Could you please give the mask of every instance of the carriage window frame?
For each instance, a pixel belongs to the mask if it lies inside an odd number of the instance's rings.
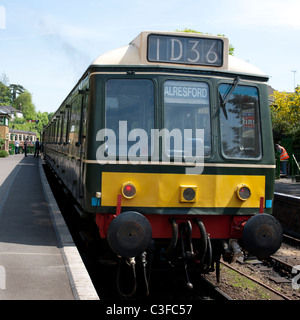
[[[230,89],[233,83],[220,83],[218,87],[219,103],[219,110],[220,114],[219,121],[219,126],[221,149],[221,153],[224,158],[230,160],[256,161],[261,160],[263,155],[262,144],[262,138],[261,117],[260,106],[261,108],[259,89],[257,86],[249,84],[239,84],[231,94],[223,110],[221,107],[221,100],[220,96],[224,96]],[[239,138],[240,146],[240,151],[238,154],[230,153],[224,147],[228,141],[233,141],[230,137],[233,133],[228,132],[228,130],[223,132],[224,127],[229,125],[229,121],[235,121],[232,119],[233,113],[237,114],[238,109],[236,109],[234,113],[230,103],[233,99],[233,95],[237,95],[244,96],[243,103],[239,105],[240,111],[240,126],[235,126],[235,130],[239,135],[235,138]],[[251,153],[251,148],[247,148],[244,144],[248,136],[248,141],[252,142],[254,147]],[[251,92],[254,99],[253,106],[252,108],[249,102],[246,104],[247,98],[251,97]],[[250,131],[253,125],[253,139],[249,141]],[[219,89],[223,86],[227,86],[227,89],[222,91]],[[242,92],[248,90],[248,95],[237,92]],[[252,113],[249,109],[253,109]],[[248,116],[248,119],[243,118]],[[232,131],[234,127],[231,127]]]
[[[87,109],[88,99],[88,95],[83,94],[80,100],[80,113],[79,134],[78,139],[77,146],[80,146],[85,138],[86,138],[86,134],[87,116]]]
[[[63,110],[61,111],[60,112],[60,132],[58,144],[63,144],[64,142],[64,135],[65,119],[65,111]]]
[[[207,158],[211,157],[213,152],[212,143],[212,133],[211,108],[212,103],[211,94],[211,84],[203,79],[199,80],[193,79],[169,78],[164,81],[163,86],[163,98],[164,102],[163,113],[163,128],[166,128],[166,112],[167,106],[172,104],[171,100],[168,102],[165,95],[165,91],[166,85],[171,84],[171,85],[177,83],[178,86],[187,88],[192,87],[200,89],[203,88],[207,89],[207,96],[203,100],[207,99],[207,103],[200,103],[201,97],[196,98],[194,102],[192,101],[193,97],[192,96],[184,98],[183,96],[190,94],[185,91],[179,91],[177,98],[173,99],[173,104],[178,106],[183,104],[191,108],[198,109],[197,114],[207,114],[206,119],[206,124],[208,127],[204,128],[196,126],[195,129],[204,129],[204,154],[199,157]],[[184,142],[182,142],[182,158],[185,158]],[[174,159],[174,155],[170,154],[167,149],[166,151],[167,155],[172,159]],[[193,140],[195,137],[195,131],[192,132]],[[195,151],[193,147],[192,152],[195,157]],[[186,126],[184,126],[184,129],[191,129]],[[184,131],[182,137],[184,140]],[[167,128],[170,132],[170,128]],[[169,118],[173,121],[171,117]],[[201,121],[205,120],[203,118]],[[200,115],[199,120],[200,122]],[[204,127],[204,121],[203,124]]]
[[[152,153],[151,138],[151,129],[155,129],[156,100],[155,95],[156,97],[156,85],[152,78],[144,78],[146,77],[138,78],[116,77],[112,77],[105,80],[105,105],[104,128],[113,130],[115,133],[117,139],[117,143],[115,147],[115,154],[109,147],[106,152],[108,156],[117,156],[120,160],[128,159],[130,147],[139,141],[127,141],[127,152],[123,147],[120,154],[119,151],[120,151],[118,143],[119,134],[119,130],[117,130],[119,123],[116,128],[108,125],[108,114],[109,110],[118,109],[119,107],[119,96],[114,97],[108,95],[109,89],[109,83],[116,82],[127,82],[128,84],[131,82],[148,82],[148,85],[151,84],[151,94],[147,97],[152,99],[152,106],[151,111],[149,107],[149,116],[152,112],[151,118],[152,120],[152,124],[146,119],[150,119],[150,117],[147,118],[145,114],[141,117],[142,106],[138,111],[139,117],[139,122],[141,119],[144,126],[139,127],[135,125],[131,125],[127,122],[126,126],[127,128],[127,139],[130,132],[134,129],[141,129],[145,130],[148,136],[148,147],[147,156],[140,153],[141,151],[139,148],[139,153],[135,156],[141,160],[146,160],[150,158]],[[124,121],[131,120],[133,123],[132,113],[127,120],[123,119],[119,119],[119,121]],[[129,101],[126,108],[127,109],[129,105]],[[147,104],[144,104],[144,109]],[[150,106],[150,99],[148,103]],[[125,113],[126,115],[126,111],[124,107]],[[125,101],[124,105],[127,103]]]
[[[56,131],[55,144],[59,144],[59,140],[60,134],[61,124],[60,126],[61,122],[61,118],[59,116],[55,119],[57,119],[56,127]]]

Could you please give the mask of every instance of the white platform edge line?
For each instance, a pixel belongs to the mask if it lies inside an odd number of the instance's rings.
[[[71,287],[75,300],[100,300],[92,282],[70,233],[55,199],[53,195],[44,172],[41,159],[39,159],[39,168],[40,176],[45,196],[48,203],[48,207],[58,241],[69,279]]]
[[[282,196],[287,197],[293,199],[300,200],[300,197],[298,196],[287,194],[276,192],[274,192],[274,195]]]

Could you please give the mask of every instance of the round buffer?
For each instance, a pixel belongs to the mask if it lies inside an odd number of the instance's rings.
[[[152,239],[152,229],[150,224],[148,220],[141,214],[137,212],[131,211],[127,211],[129,212],[124,212],[117,216],[110,224],[107,235],[107,240],[109,245],[114,252],[118,255],[126,258],[139,256],[141,254],[147,249]]]
[[[282,226],[276,218],[271,215],[267,214],[257,214],[249,219],[246,223],[242,235],[242,240],[246,249],[252,254],[260,258],[264,258],[268,257],[276,252],[280,247],[282,242],[283,234]]]

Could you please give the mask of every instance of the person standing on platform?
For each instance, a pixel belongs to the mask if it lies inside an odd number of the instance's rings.
[[[27,152],[28,140],[28,136],[24,142],[24,152],[26,158],[27,156]]]
[[[15,141],[15,154],[18,154],[19,152],[19,143],[16,139]]]
[[[289,156],[287,152],[284,147],[283,147],[278,144],[276,144],[275,147],[278,152],[279,152],[281,165],[282,170],[283,174],[287,174],[286,161],[288,158],[289,160]]]
[[[38,159],[40,146],[39,138],[38,137],[35,143],[35,150],[34,157],[37,157]]]

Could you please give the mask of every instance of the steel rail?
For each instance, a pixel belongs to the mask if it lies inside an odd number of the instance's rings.
[[[231,266],[225,262],[222,261],[221,263],[227,267],[246,277],[251,280],[260,285],[269,290],[277,295],[281,296],[283,299],[288,300],[293,300],[278,291],[270,287],[258,280],[246,274]]]

